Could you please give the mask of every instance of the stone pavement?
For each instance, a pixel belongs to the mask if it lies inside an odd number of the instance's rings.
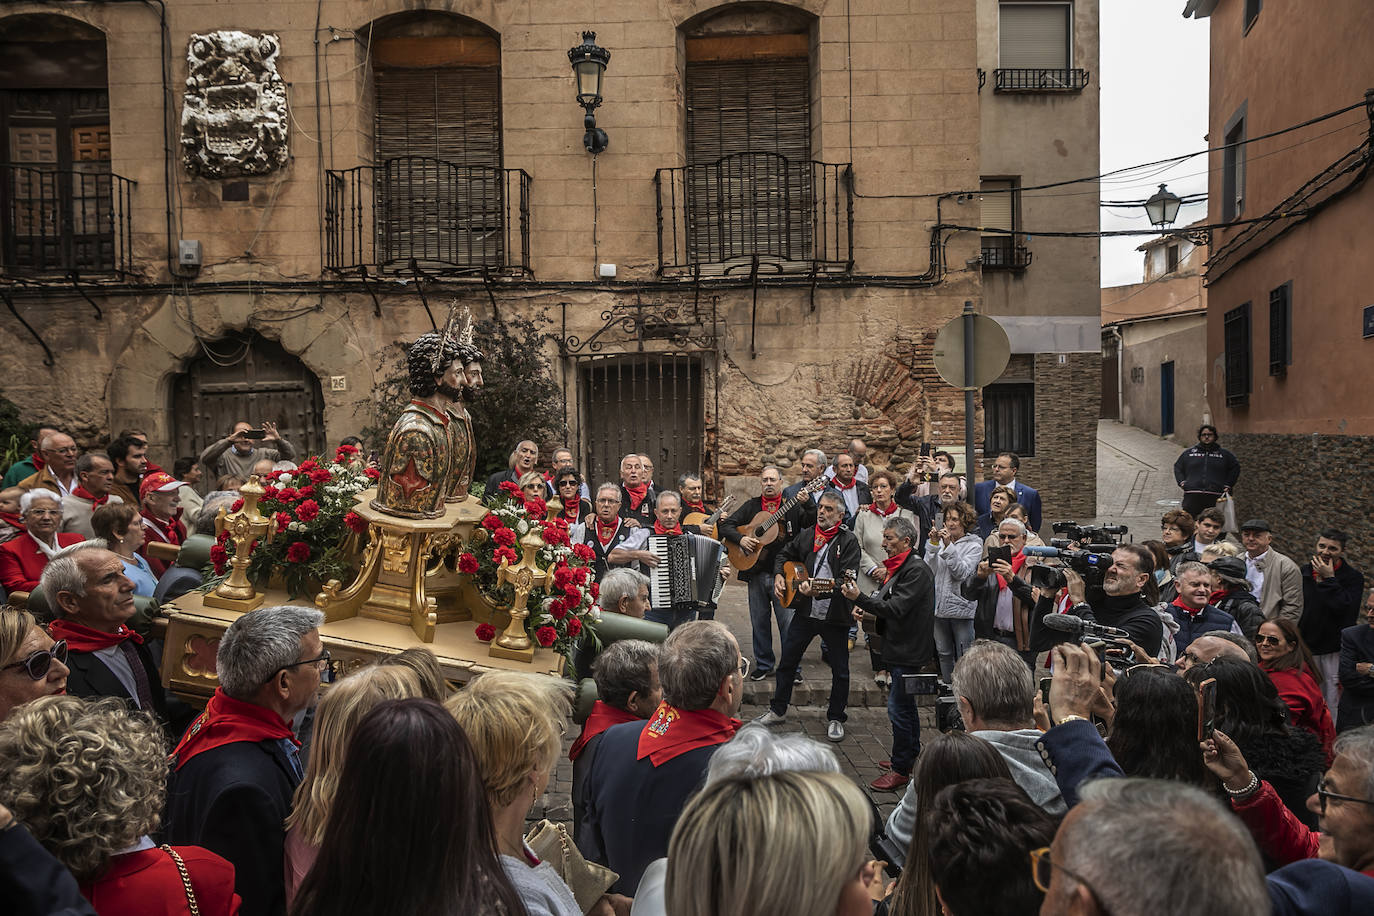
[[[1173,465],[1182,450],[1176,443],[1113,420],[1101,420],[1098,425],[1097,480],[1098,524],[1127,524],[1132,541],[1141,541],[1159,537],[1160,518],[1165,511],[1180,505],[1182,495],[1174,480]]]

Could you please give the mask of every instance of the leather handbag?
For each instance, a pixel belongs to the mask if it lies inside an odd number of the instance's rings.
[[[572,841],[563,825],[542,818],[525,838],[526,843],[541,860],[550,864],[569,886],[580,908],[586,914],[619,878],[618,874],[605,866],[587,861]]]

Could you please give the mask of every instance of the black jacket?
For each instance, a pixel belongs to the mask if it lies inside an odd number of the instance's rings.
[[[1257,599],[1246,589],[1234,589],[1215,602],[1215,606],[1231,616],[1240,626],[1247,639],[1253,640],[1265,617]]]
[[[1180,628],[1174,636],[1176,651],[1180,656],[1195,638],[1214,630],[1230,631],[1236,621],[1232,616],[1209,603],[1195,616],[1173,604],[1166,606]]]
[[[21,825],[17,823],[0,832],[0,900],[4,900],[4,911],[11,916],[95,916],[95,910],[81,894],[77,883],[68,870]]]
[[[1357,672],[1356,665],[1361,662],[1374,662],[1374,627],[1362,624],[1347,628],[1342,632],[1339,668],[1339,680],[1342,686],[1336,726],[1338,732],[1351,728],[1374,723],[1374,675],[1362,675]]]
[[[1147,604],[1139,593],[1121,596],[1105,596],[1095,599],[1097,603],[1088,607],[1079,606],[1070,609],[1069,613],[1108,626],[1125,630],[1131,639],[1152,657],[1158,657],[1163,639],[1163,624],[1153,607]],[[1055,596],[1045,595],[1031,611],[1031,649],[1037,653],[1049,649],[1054,645],[1067,640],[1067,634],[1044,627],[1042,620],[1053,608]]]
[[[513,469],[506,470],[494,473],[488,478],[484,492],[484,502],[491,503],[499,491],[500,483],[509,481],[518,485],[519,477]]]
[[[877,618],[877,631],[881,639],[883,664],[915,669],[923,668],[933,657],[934,586],[933,573],[914,548],[904,562],[884,584],[870,595],[860,594],[854,604]]]
[[[284,875],[284,822],[291,809],[292,796],[298,782],[288,757],[277,741],[237,742],[200,752],[169,776],[167,798],[166,841],[172,845],[201,846],[227,859],[235,867],[235,889],[242,899],[243,916],[279,916],[286,911]]]
[[[999,592],[996,574],[991,574],[985,578],[972,577],[961,584],[960,591],[964,598],[978,602],[974,620],[976,638],[993,639],[997,599]],[[1031,586],[1022,578],[1013,575],[1009,583],[1013,598],[1019,600],[1028,608],[1034,605]]]
[[[1311,562],[1301,565],[1304,609],[1299,625],[1301,634],[1313,655],[1340,652],[1342,630],[1356,624],[1364,586],[1364,576],[1360,571],[1343,560],[1331,578],[1319,582],[1313,579]]]
[[[837,584],[841,582],[846,572],[852,570],[857,574],[861,564],[861,549],[856,536],[847,528],[841,527],[832,540],[827,551],[832,576]],[[790,560],[804,563],[809,576],[815,577],[818,556],[814,548],[814,526],[803,529],[778,552],[773,569],[774,575],[783,575],[783,565]],[[853,622],[851,614],[853,603],[843,596],[837,586],[830,600],[825,620],[826,624],[850,626]],[[799,594],[793,604],[794,615],[810,616],[812,598]],[[933,601],[933,577],[931,583]]]
[[[71,651],[68,656],[67,665],[70,670],[66,687],[66,693],[85,698],[113,697],[124,700],[132,708],[137,708],[137,703],[120,681],[98,656],[93,653]],[[135,650],[142,663],[149,685],[153,706],[152,712],[163,726],[169,738],[176,741],[197,713],[189,705],[175,698],[169,700],[161,682],[161,676],[151,654],[146,645],[135,643]]]
[[[771,543],[761,548],[761,554],[754,566],[747,570],[740,570],[738,576],[743,581],[747,581],[760,574],[772,577],[776,556],[784,544],[794,538],[801,529],[807,526],[808,513],[814,525],[814,505],[807,499],[793,505],[778,521],[779,529],[777,538]],[[752,535],[747,526],[763,510],[761,497],[754,497],[748,500],[727,518],[723,518],[718,522],[717,533],[722,541],[738,545],[744,535]]]
[[[1185,493],[1196,492],[1219,495],[1226,489],[1234,487],[1240,473],[1240,465],[1234,454],[1216,444],[1205,446],[1199,443],[1185,451],[1179,456],[1174,465],[1174,474],[1178,485]]]
[[[620,517],[636,519],[643,526],[653,526],[655,519],[654,506],[658,492],[653,485],[649,486],[637,509],[631,507],[631,500],[630,495],[623,483],[620,485],[621,495]]]
[[[917,515],[919,544],[927,543],[929,533],[933,526],[934,519],[940,515],[941,509],[937,494],[932,493],[920,498],[915,495],[915,485],[908,481],[904,481],[895,492],[893,499],[900,506],[908,509]]]

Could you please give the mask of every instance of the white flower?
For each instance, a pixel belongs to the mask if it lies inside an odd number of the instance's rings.
[[[553,598],[546,598],[542,603],[541,607],[543,611],[547,613],[550,612],[553,601]]]
[[[516,528],[519,535],[522,536],[527,535],[530,529],[529,524],[522,518],[517,524]]]

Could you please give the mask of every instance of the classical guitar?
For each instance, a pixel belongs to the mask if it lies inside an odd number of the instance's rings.
[[[717,527],[718,521],[734,502],[734,496],[727,495],[716,510],[709,515],[697,512],[688,513],[681,521],[682,526],[695,525],[703,536],[718,540]]]
[[[798,561],[786,561],[783,568],[784,584],[785,591],[781,606],[790,607],[799,593],[798,588],[803,581],[811,581],[812,598],[824,598],[836,591],[841,584],[855,582],[857,574],[855,570],[847,570],[842,578],[838,581],[832,578],[810,578],[805,565]]]
[[[748,570],[755,566],[765,546],[776,540],[780,532],[779,521],[786,512],[799,502],[822,490],[829,484],[823,475],[818,475],[791,498],[783,501],[775,512],[760,512],[746,525],[740,526],[739,531],[742,537],[751,536],[758,539],[761,544],[751,553],[745,552],[738,543],[726,543],[730,564],[740,571]]]

